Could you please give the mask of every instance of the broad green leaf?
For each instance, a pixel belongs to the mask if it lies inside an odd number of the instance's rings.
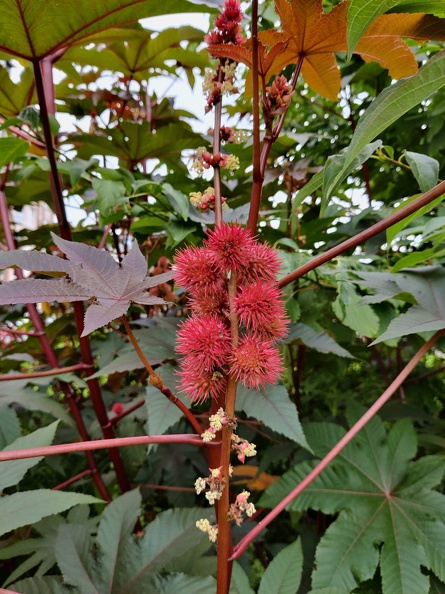
[[[9,137],[0,138],[0,168],[12,162],[21,157],[25,154],[29,147],[29,143],[25,141],[18,138]]]
[[[441,580],[445,572],[445,496],[430,489],[440,481],[445,469],[445,460],[437,456],[429,456],[423,461],[409,462],[416,454],[416,436],[411,422],[406,419],[397,422],[387,436],[382,422],[375,416],[310,486],[288,506],[288,510],[303,511],[308,508],[319,509],[328,514],[340,512],[339,516],[328,529],[317,547],[315,568],[312,584],[315,591],[332,588],[350,592],[362,582],[372,578],[379,562],[379,548],[381,548],[380,563],[384,594],[409,594],[428,591],[428,578],[421,572],[421,567],[429,567]],[[260,500],[259,505],[274,506],[304,478],[316,462],[304,462],[299,464],[268,488]],[[305,426],[308,442],[321,457],[334,446],[345,433],[339,425],[324,423]],[[351,406],[347,416],[351,425],[364,411],[363,407]],[[430,482],[423,482],[430,472],[433,476]]]
[[[389,126],[415,106],[445,85],[445,52],[441,51],[421,67],[415,75],[399,81],[382,91],[365,112],[359,121],[350,144],[347,150],[343,168],[333,175],[330,179],[329,192],[325,193],[326,199],[330,198],[338,185],[342,181],[349,166],[364,148]]]
[[[42,577],[34,576],[34,577],[21,580],[14,584],[14,592],[21,594],[42,594],[43,592],[46,594],[72,594],[72,590],[62,583],[62,578],[58,576],[46,576]]]
[[[169,184],[165,183],[163,187],[165,194],[169,202],[174,209],[176,213],[180,215],[185,222],[188,218],[188,214],[190,209],[190,202],[186,195],[180,191],[174,188]]]
[[[377,17],[386,12],[398,4],[399,0],[350,0],[348,7],[347,17],[348,21],[348,29],[347,33],[348,39],[348,60],[350,59],[358,42],[369,26]]]
[[[235,561],[232,567],[232,577],[231,581],[230,594],[254,594],[254,592],[250,585],[248,577],[245,572],[239,564],[239,563]]]
[[[97,572],[92,570],[92,565],[94,565],[94,559],[90,549],[90,536],[84,525],[60,525],[56,546],[56,559],[64,579],[64,582],[78,588],[80,592],[87,592],[90,594],[101,594],[96,585]],[[91,576],[95,576],[93,580]]]
[[[203,533],[198,530],[195,525],[196,521],[201,518],[209,517],[209,511],[213,514],[213,510],[206,510],[190,508],[171,509],[159,514],[149,526],[144,536],[140,541],[137,550],[135,548],[130,569],[131,573],[126,582],[120,588],[127,594],[140,594],[142,585],[157,572],[161,570],[168,561],[182,554],[206,537]]]
[[[401,258],[396,262],[392,268],[392,272],[395,273],[400,271],[406,268],[415,267],[418,263],[426,264],[429,260],[435,256],[437,252],[434,248],[424,250],[420,251],[415,251]]]
[[[264,422],[266,426],[296,442],[303,447],[309,448],[305,437],[298,417],[298,413],[294,403],[290,400],[286,388],[282,385],[278,385],[269,387],[264,391],[249,390],[240,385],[238,387],[236,406],[236,410],[240,410],[249,416]]]
[[[323,170],[323,194],[320,211],[321,215],[324,213],[328,205],[329,200],[339,183],[368,160],[377,148],[382,145],[382,141],[378,140],[368,144],[346,167],[347,156],[347,152],[340,154],[328,157],[326,164]],[[341,172],[342,178],[339,182],[338,178],[338,172]]]
[[[0,65],[0,115],[4,118],[9,118],[17,116],[34,97],[35,93],[33,75],[31,68],[26,68],[21,74],[19,80],[12,80],[7,69]]]
[[[326,588],[312,590],[307,594],[350,594],[348,590],[341,589],[334,587],[333,588],[330,587]]]
[[[415,13],[422,12],[432,14],[441,17],[445,15],[445,4],[444,0],[398,0],[397,4],[392,8],[390,12],[402,12]]]
[[[150,2],[143,0],[110,0],[105,4],[93,5],[87,0],[68,0],[61,3],[56,0],[34,0],[30,3],[22,0],[17,3],[12,0],[3,0],[0,34],[0,46],[4,52],[34,61],[54,52],[59,49],[84,40],[95,33],[122,24],[144,18],[163,14],[187,12],[207,12],[211,10],[204,5],[197,6],[185,0],[166,0],[162,3]],[[11,30],[15,32],[14,36],[10,35]]]
[[[340,281],[338,288],[338,297],[332,304],[333,311],[337,318],[346,326],[360,334],[369,337],[373,337],[377,336],[379,329],[379,318],[370,305],[360,305],[361,297],[351,285],[346,282]]]
[[[124,561],[124,556],[122,552],[130,537],[139,515],[141,503],[141,497],[139,489],[127,492],[116,499],[105,509],[100,523],[96,541],[101,551],[102,579],[107,592],[112,592],[115,577],[121,570],[121,565]]]
[[[31,381],[23,380],[6,381],[2,382],[2,392],[0,395],[0,401],[4,404],[8,404],[17,403],[26,410],[34,410],[47,412],[55,418],[62,420],[67,426],[73,426],[73,418],[68,414],[64,405],[56,400],[53,396],[34,390],[27,386]],[[49,383],[48,378],[34,378],[32,384],[47,386]]]
[[[6,461],[0,462],[0,490],[2,491],[8,487],[15,485],[20,482],[28,470],[40,462],[44,458],[43,457],[27,458],[16,460]],[[15,450],[47,446],[51,444],[58,426],[59,420],[45,427],[37,430],[23,437],[20,437],[3,449],[4,452]]]
[[[267,568],[262,577],[259,589],[257,594],[294,594],[299,586],[301,578],[303,565],[303,555],[300,541],[296,540],[295,542],[282,549],[272,561]]]
[[[169,428],[177,423],[184,416],[177,406],[176,406],[157,389],[149,383],[146,388],[145,399],[148,420],[146,425],[147,435],[160,435],[165,433]],[[177,394],[175,388],[177,381],[177,375],[174,368],[169,365],[165,365],[160,369],[160,374],[164,382],[180,399],[187,407],[190,404],[183,395]],[[150,451],[153,446],[149,446]]]
[[[107,216],[116,206],[128,200],[125,195],[126,191],[125,186],[123,183],[105,179],[94,178],[92,181],[92,185],[97,194],[99,211],[102,216]]]
[[[443,300],[443,296],[445,289],[445,271],[440,267],[429,267],[402,271],[393,275],[394,280],[399,288],[401,293],[406,292],[412,294],[418,303],[412,306],[407,312],[400,315],[391,321],[386,331],[371,344],[373,344],[410,334],[439,330],[445,327],[445,312]]]
[[[13,408],[2,403],[0,406],[0,448],[3,448],[21,436],[21,430],[19,421],[16,413]]]
[[[422,192],[426,192],[438,183],[439,171],[440,166],[438,161],[435,159],[426,155],[410,151],[406,151],[405,154],[407,163],[410,165],[413,174],[417,181]]]
[[[88,495],[44,489],[35,489],[37,490],[16,493],[3,497],[0,501],[0,534],[4,534],[19,527],[37,522],[47,516],[59,513],[68,509],[76,505],[94,503],[103,503],[100,499]]]
[[[431,202],[397,223],[393,225],[386,230],[387,242],[391,243],[395,237],[399,235],[404,229],[408,227],[412,221],[428,213],[439,205],[444,199],[445,195],[441,195],[436,199]],[[420,196],[417,194],[410,197],[394,209],[394,212],[416,199]]]
[[[286,344],[287,344],[295,340],[301,340],[305,345],[322,353],[330,353],[347,358],[354,358],[354,356],[336,342],[327,332],[319,331],[319,332],[307,325],[302,323],[292,324],[288,334],[285,339]]]

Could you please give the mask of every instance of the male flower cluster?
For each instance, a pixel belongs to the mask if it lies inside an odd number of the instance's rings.
[[[225,392],[229,373],[248,388],[258,389],[268,383],[273,384],[277,382],[282,370],[280,354],[276,342],[285,335],[288,322],[280,291],[276,283],[276,275],[280,267],[280,261],[274,249],[255,240],[247,230],[238,225],[223,224],[208,232],[203,248],[189,247],[177,253],[174,269],[176,283],[188,290],[191,296],[190,305],[193,313],[182,325],[178,333],[178,352],[183,355],[180,374],[180,385],[194,403],[210,398],[220,398]],[[229,313],[231,309],[238,318],[240,326],[239,339],[236,345],[232,344]],[[237,278],[237,293],[229,305],[228,285],[229,279],[234,274]]]

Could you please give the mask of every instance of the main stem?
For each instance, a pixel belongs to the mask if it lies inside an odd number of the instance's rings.
[[[248,546],[297,496],[301,494],[342,451],[361,430],[376,414],[382,407],[400,387],[422,358],[437,341],[442,336],[445,334],[445,330],[440,330],[433,335],[419,350],[396,378],[379,398],[317,465],[301,482],[238,543],[232,556],[232,560],[239,558]]]
[[[232,564],[229,560],[232,552],[233,542],[232,544],[231,526],[228,516],[229,506],[230,502],[229,497],[230,492],[229,485],[230,476],[229,475],[232,428],[229,424],[223,428],[222,432],[220,465],[225,484],[221,498],[218,502],[217,508],[218,514],[218,548],[217,571],[217,594],[228,594],[230,583]],[[235,272],[232,272],[228,287],[232,346],[236,348],[238,344],[238,319],[234,310],[233,300],[236,295],[237,287],[237,276]],[[237,382],[233,376],[229,374],[226,398],[225,411],[229,419],[234,417],[235,409]]]

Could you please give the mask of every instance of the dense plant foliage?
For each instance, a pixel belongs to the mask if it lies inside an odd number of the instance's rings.
[[[445,365],[444,176],[445,0],[266,0],[262,3],[118,0],[100,3],[47,0],[0,0],[0,269],[0,489],[0,580],[6,592],[72,594],[190,593],[245,594],[428,594],[445,591],[444,400]],[[190,111],[177,107],[172,92],[179,84],[194,91]],[[195,14],[210,17],[207,32],[189,25]],[[152,31],[154,16],[165,16],[163,30]],[[31,204],[37,224],[26,223]],[[167,77],[173,86],[159,90]]]

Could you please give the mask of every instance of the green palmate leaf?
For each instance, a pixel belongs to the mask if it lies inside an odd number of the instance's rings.
[[[309,447],[306,440],[298,417],[298,413],[294,403],[290,400],[286,388],[282,385],[278,385],[268,388],[264,391],[249,390],[240,385],[238,388],[238,393],[236,403],[236,410],[240,410],[244,412],[249,416],[264,422],[266,426],[296,442],[303,447]]]
[[[312,583],[313,589],[336,588],[350,592],[362,582],[372,578],[379,563],[383,586],[383,594],[408,594],[428,592],[428,578],[421,572],[421,567],[427,567],[442,580],[445,568],[445,496],[431,489],[439,483],[445,470],[445,460],[434,455],[414,462],[409,461],[416,453],[416,435],[409,420],[398,421],[387,435],[381,421],[375,416],[362,431],[339,455],[336,459],[306,490],[289,505],[290,510],[301,511],[310,507],[331,514],[336,511],[341,513],[321,539],[316,551],[316,566]],[[258,504],[269,506],[276,505],[307,473],[315,462],[303,462],[287,473],[266,491]],[[307,440],[319,457],[325,455],[345,433],[339,425],[323,424],[310,424],[306,428]],[[354,406],[347,415],[352,424],[365,410]],[[430,472],[430,479],[424,482]]]
[[[332,175],[326,170],[324,176],[330,179],[330,186],[324,194],[327,200],[331,197],[338,185],[344,179],[347,169],[361,151],[382,132],[403,115],[445,85],[445,52],[440,52],[428,61],[415,75],[399,81],[383,91],[373,102],[360,119],[356,128],[351,142],[347,150],[344,164],[342,169],[337,171],[335,164],[331,165],[334,169]]]
[[[15,460],[0,462],[0,490],[2,491],[8,487],[15,485],[23,478],[27,471],[44,458],[42,457],[28,458],[19,460]],[[2,450],[6,452],[13,450],[17,450],[29,448],[41,447],[51,445],[59,423],[59,420],[48,426],[37,430],[23,437],[19,437]]]
[[[27,68],[21,73],[20,80],[12,81],[6,68],[0,65],[0,115],[4,118],[10,118],[18,115],[24,107],[30,103],[33,97],[34,93],[33,75],[31,69]]]
[[[438,183],[439,171],[439,162],[431,157],[416,152],[406,151],[405,154],[407,163],[409,164],[422,192],[426,192]]]
[[[298,540],[282,549],[269,565],[263,575],[258,592],[258,594],[294,594],[300,582],[303,565],[303,555],[300,541]]]
[[[341,357],[354,358],[354,356],[341,346],[328,334],[322,331],[317,331],[305,324],[301,323],[291,325],[289,332],[285,340],[287,344],[298,339],[307,346],[316,350],[322,353],[331,353]]]
[[[19,527],[37,522],[43,518],[50,515],[62,512],[76,505],[94,503],[104,503],[99,499],[88,495],[42,489],[38,489],[32,491],[22,492],[3,497],[0,501],[0,534],[2,535]]]
[[[0,168],[12,162],[21,157],[25,154],[29,147],[29,143],[25,141],[18,138],[7,137],[3,138],[0,138]]]
[[[172,13],[197,11],[196,5],[185,0],[166,0],[162,4],[140,0],[109,0],[106,4],[93,6],[86,0],[82,0],[75,2],[71,0],[61,3],[56,0],[36,0],[31,3],[24,1],[2,0],[2,27],[0,31],[0,49],[13,55],[33,60],[39,59],[59,49],[81,41],[97,32],[121,24],[147,17]],[[199,12],[207,12],[211,10],[204,5],[199,5]],[[8,32],[15,31],[15,35],[11,36]],[[45,35],[40,34],[42,30],[46,31]]]
[[[332,304],[332,308],[336,316],[344,325],[365,336],[372,337],[377,336],[379,329],[379,318],[370,305],[366,305],[360,304],[361,297],[352,286],[345,282],[339,282],[338,297]]]
[[[150,525],[144,536],[140,541],[138,548],[133,550],[132,559],[127,558],[127,576],[120,589],[127,594],[140,594],[141,588],[146,581],[163,568],[165,564],[176,557],[180,556],[207,537],[196,528],[195,524],[198,519],[208,517],[213,514],[213,510],[204,510],[189,508],[191,509],[174,509],[168,510],[159,515]]]
[[[73,594],[73,590],[62,584],[62,578],[57,576],[47,576],[43,577],[34,577],[21,580],[14,584],[14,592],[22,594],[41,594],[45,591],[45,594]]]
[[[152,581],[151,585],[152,591],[158,594],[208,594],[216,590],[216,581],[214,577],[210,576],[203,577],[197,576],[189,576],[179,572],[178,574],[165,577],[158,576]]]

